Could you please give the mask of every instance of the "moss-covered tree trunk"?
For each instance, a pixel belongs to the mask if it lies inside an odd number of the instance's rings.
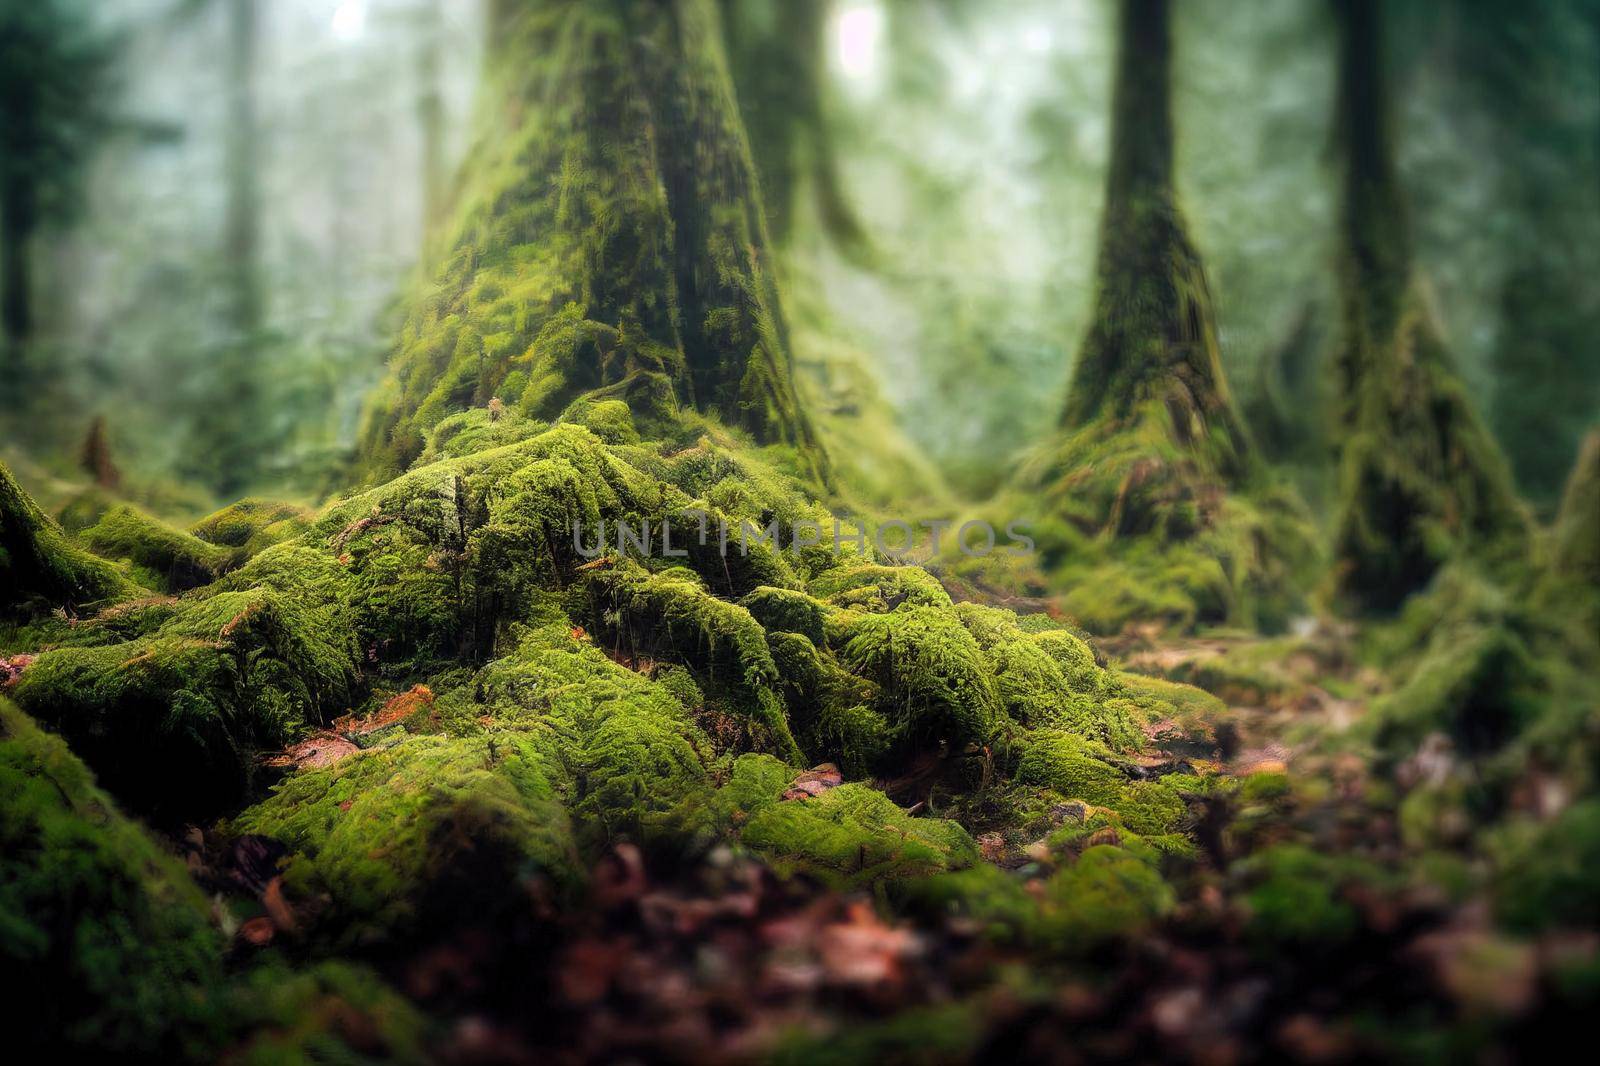
[[[1389,610],[1429,581],[1445,558],[1465,545],[1516,544],[1526,529],[1522,511],[1512,491],[1503,457],[1473,412],[1427,304],[1414,261],[1408,212],[1397,169],[1380,6],[1373,0],[1333,0],[1339,32],[1336,140],[1342,167],[1339,262],[1342,337],[1335,367],[1341,406],[1341,512],[1336,546],[1339,588],[1350,607]]]
[[[727,36],[730,65],[764,194],[763,198],[773,239],[781,245],[792,231],[794,219],[807,196],[812,200],[820,223],[844,250],[861,250],[866,236],[843,188],[828,120],[826,30],[833,5],[830,0],[720,0]]]
[[[765,442],[788,442],[820,474],[824,459],[795,393],[785,324],[768,251],[767,226],[726,60],[718,9],[713,0],[503,0],[493,7],[482,134],[467,161],[452,237],[430,285],[412,304],[386,386],[376,395],[361,450],[368,475],[392,472],[419,455],[427,430],[450,413],[496,400],[533,418],[556,419],[576,398],[598,392],[628,400],[642,419],[680,405],[719,415]]]
[[[1190,238],[1175,196],[1171,81],[1172,54],[1169,0],[1123,0],[1120,10],[1112,121],[1112,148],[1102,223],[1094,316],[1073,374],[1062,423],[1072,429],[1102,417],[1127,418],[1154,400],[1164,405],[1176,440],[1187,445],[1205,438],[1217,444],[1225,466],[1236,470],[1248,447],[1221,370],[1212,302],[1201,259]]]

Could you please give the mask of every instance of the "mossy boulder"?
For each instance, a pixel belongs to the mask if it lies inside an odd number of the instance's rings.
[[[7,468],[0,463],[0,609],[10,613],[31,613],[32,608],[48,606],[78,607],[138,596],[139,587],[110,563],[75,545],[55,522],[48,518],[19,486]]]
[[[83,544],[105,558],[126,561],[140,580],[152,587],[171,592],[181,591],[210,583],[233,565],[235,555],[225,548],[175,528],[129,505],[117,505],[105,512],[98,521],[80,534]]]
[[[7,1016],[22,1021],[6,1036],[12,1050],[23,1057],[84,1055],[146,1060],[203,1059],[221,1033],[224,1004],[220,940],[211,926],[207,901],[180,865],[120,811],[61,740],[42,731],[11,704],[0,699],[0,972],[6,977]]]
[[[290,891],[309,900],[326,893],[333,907],[324,917],[333,940],[355,945],[464,915],[479,920],[529,899],[528,892],[543,889],[554,899],[569,897],[582,880],[568,819],[548,775],[543,755],[529,736],[463,738],[415,737],[354,755],[328,768],[298,772],[269,798],[234,820],[235,830],[266,836],[285,844],[292,854],[284,876]]]
[[[979,860],[978,849],[966,831],[954,823],[936,819],[913,818],[882,793],[862,784],[845,784],[804,800],[788,800],[768,805],[753,816],[740,834],[741,841],[767,858],[779,871],[807,873],[838,885],[858,886],[905,879],[972,865]]]

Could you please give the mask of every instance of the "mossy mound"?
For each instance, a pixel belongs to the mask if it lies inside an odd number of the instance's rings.
[[[177,861],[164,854],[139,826],[125,818],[60,739],[43,732],[7,701],[0,700],[0,970],[6,976],[7,1016],[21,1021],[6,1038],[22,1057],[93,1054],[145,1060],[201,1058],[218,1034],[224,1007],[220,943],[209,922],[207,901]]]
[[[240,591],[207,590],[207,595],[147,611],[154,629],[127,640],[120,628],[124,613],[109,611],[84,627],[83,644],[43,651],[15,683],[11,695],[33,716],[68,739],[118,797],[136,810],[168,817],[194,817],[214,812],[243,798],[254,775],[254,754],[283,746],[305,722],[321,722],[349,703],[358,679],[357,651],[336,611],[267,587]],[[90,643],[99,629],[107,643]]]
[[[995,558],[948,558],[958,574],[1017,591],[1055,593],[1063,610],[1095,633],[1115,633],[1129,622],[1160,623],[1177,630],[1222,623],[1280,631],[1295,614],[1304,610],[1321,550],[1314,520],[1296,494],[1246,459],[1230,474],[1227,464],[1235,460],[1225,437],[1184,439],[1170,411],[1152,402],[1124,416],[1103,415],[1026,458],[1011,489],[983,508],[987,514],[1025,523],[1037,554],[997,566]]]
[[[0,591],[0,608],[10,612],[31,613],[31,608],[49,606],[80,607],[138,595],[138,587],[111,564],[74,545],[58,525],[47,517],[18,485],[7,468],[0,463]]]
[[[191,535],[206,543],[234,549],[230,562],[236,566],[271,546],[293,538],[311,526],[314,519],[314,513],[307,508],[288,503],[256,499],[244,499],[214,512],[191,525],[188,530]]]
[[[441,439],[438,459],[331,506],[304,531],[262,549],[214,583],[173,598],[129,604],[47,632],[49,643],[15,680],[14,697],[73,743],[126,802],[172,820],[236,811],[228,831],[270,837],[285,845],[284,884],[310,951],[358,951],[376,960],[491,918],[526,931],[580,899],[590,866],[624,840],[670,868],[727,843],[757,852],[774,868],[850,888],[909,881],[980,861],[968,830],[903,800],[967,817],[966,796],[1021,789],[1048,806],[1080,793],[1110,806],[1105,827],[1154,841],[1181,837],[1171,787],[1137,780],[1125,754],[1143,745],[1141,725],[1203,695],[1176,686],[1154,693],[1102,666],[1090,644],[1058,623],[953,601],[927,570],[888,563],[863,544],[832,544],[833,518],[794,477],[710,424],[693,444],[636,442],[619,410],[595,404],[573,413],[599,425],[521,423],[510,439],[458,455]],[[294,769],[295,748],[275,760],[288,773],[263,801],[258,756],[330,728],[360,742],[328,745],[316,764]],[[854,781],[792,788],[806,766],[841,765]],[[220,521],[202,530],[220,540],[258,537],[252,508],[233,526]],[[1070,747],[1087,788],[1050,769]],[[867,781],[910,766],[923,776],[901,787]],[[499,421],[464,418],[461,434]]]
[[[147,586],[169,592],[177,592],[211,583],[234,564],[234,554],[225,548],[173,527],[129,505],[119,504],[108,509],[95,524],[83,530],[78,536],[89,549],[106,558],[130,563],[134,577]]]
[[[974,922],[981,935],[998,943],[1026,947],[1054,956],[1081,957],[1113,942],[1130,940],[1153,926],[1173,909],[1175,897],[1146,850],[1144,855],[1123,847],[1101,844],[1091,846],[1033,887],[1014,873],[986,864],[901,886],[905,906],[915,912],[962,916]]]
[[[458,912],[487,920],[513,900],[542,888],[554,898],[569,895],[580,881],[570,827],[535,746],[528,738],[511,735],[498,738],[413,737],[350,757],[332,767],[297,773],[267,801],[250,809],[233,824],[237,830],[268,836],[288,846],[293,856],[285,872],[286,886],[303,898],[331,897],[333,907],[323,917],[340,942],[355,945]]]
[[[882,793],[863,785],[845,784],[809,799],[772,803],[754,815],[743,829],[740,840],[769,859],[779,871],[802,871],[843,887],[912,878],[972,865],[978,861],[978,850],[969,835],[955,823],[934,819],[913,819]]]

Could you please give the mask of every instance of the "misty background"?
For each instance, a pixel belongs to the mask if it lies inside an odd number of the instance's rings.
[[[47,155],[51,206],[27,241],[29,328],[25,343],[10,343],[0,402],[0,455],[47,502],[83,481],[78,452],[99,417],[129,496],[176,516],[254,491],[313,500],[338,487],[367,389],[377,380],[430,237],[448,217],[453,171],[469,151],[485,24],[481,0],[0,0],[1,49],[5,106],[21,114],[20,82],[55,64],[75,98],[43,107],[46,121],[71,129]],[[826,25],[823,108],[843,201],[861,232],[854,242],[798,217],[780,244],[800,367],[835,419],[860,418],[874,396],[958,495],[981,497],[1009,472],[1011,456],[1052,428],[1090,309],[1107,147],[1114,6],[1104,0],[834,0]],[[1600,58],[1600,4],[1561,0],[1510,17],[1490,0],[1406,2],[1393,54],[1404,182],[1415,210],[1420,262],[1463,375],[1512,456],[1522,488],[1539,503],[1552,502],[1583,429],[1600,415]],[[1181,197],[1211,274],[1228,379],[1270,456],[1284,376],[1312,374],[1333,336],[1332,25],[1317,0],[1190,0],[1175,12],[1178,172]],[[779,0],[752,0],[745,18],[775,18]]]

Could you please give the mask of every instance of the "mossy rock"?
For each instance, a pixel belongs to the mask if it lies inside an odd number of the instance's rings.
[[[291,892],[311,900],[324,893],[332,900],[325,933],[338,942],[355,945],[381,941],[419,927],[446,926],[469,915],[475,921],[526,903],[540,885],[554,900],[569,898],[583,880],[568,818],[546,770],[546,759],[530,736],[466,738],[415,737],[354,755],[328,768],[298,772],[263,802],[235,818],[233,829],[278,839],[292,853],[284,875]]]
[[[34,608],[67,606],[75,607],[136,597],[142,590],[110,563],[76,546],[53,520],[49,519],[20,487],[4,464],[0,464],[0,591],[0,610],[32,614]]]
[[[972,865],[979,860],[978,849],[966,831],[954,823],[935,819],[913,818],[882,793],[862,784],[845,784],[803,800],[788,800],[769,805],[750,818],[740,838],[782,872],[804,872],[841,886],[858,886],[910,878]]]
[[[28,712],[69,738],[119,799],[141,812],[191,818],[215,813],[244,796],[254,775],[254,753],[281,748],[303,723],[324,721],[349,703],[358,681],[357,651],[343,627],[324,611],[267,588],[217,593],[174,609],[149,636],[98,646],[63,647],[41,653],[17,681],[11,695]]]
[[[948,743],[958,750],[969,743],[985,744],[993,734],[1003,709],[992,671],[978,644],[949,608],[914,606],[907,602],[884,614],[859,614],[842,626],[840,660],[853,672],[874,682],[880,689],[878,708],[893,726],[897,740],[917,744]]]
[[[97,523],[82,532],[81,539],[87,547],[106,558],[127,561],[140,578],[152,586],[170,592],[181,591],[210,583],[235,564],[235,554],[224,547],[210,543],[165,523],[128,505],[117,505],[106,511]]]
[[[6,976],[7,1015],[25,1021],[6,1037],[15,1053],[28,1057],[85,1055],[146,1060],[202,1059],[214,1048],[224,1021],[221,952],[205,898],[176,860],[168,856],[96,786],[89,772],[60,739],[43,732],[12,705],[0,699],[0,969]]]
[[[274,545],[295,538],[311,526],[315,516],[311,510],[291,503],[256,499],[244,499],[214,512],[191,525],[188,530],[191,535],[209,544],[235,549],[229,561],[231,566],[236,566]]]

